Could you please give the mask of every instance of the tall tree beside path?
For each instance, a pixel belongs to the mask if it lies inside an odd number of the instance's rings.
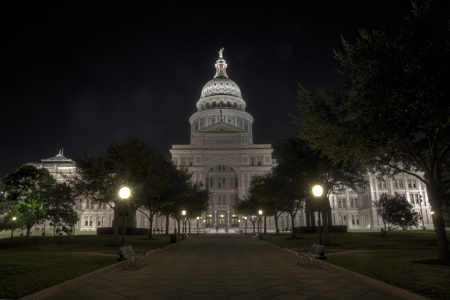
[[[407,16],[397,37],[389,37],[387,33],[377,31],[370,33],[361,29],[361,37],[353,43],[342,39],[345,53],[335,52],[335,57],[341,64],[340,72],[344,77],[344,86],[348,92],[342,95],[333,90],[324,90],[314,93],[300,86],[299,97],[301,104],[297,106],[301,115],[294,117],[294,121],[301,124],[300,138],[308,141],[313,150],[319,150],[330,157],[334,163],[358,161],[372,170],[388,174],[404,173],[417,178],[426,185],[430,202],[434,213],[439,259],[450,262],[450,251],[444,223],[442,208],[445,193],[450,190],[450,179],[444,175],[450,166],[450,102],[448,85],[450,78],[450,1],[424,1],[419,4],[413,4],[413,9]]]

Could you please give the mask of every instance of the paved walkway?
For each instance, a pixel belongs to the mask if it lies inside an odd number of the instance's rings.
[[[311,268],[307,269],[296,264],[296,256],[271,244],[251,240],[250,236],[230,234],[208,234],[196,236],[192,239],[171,245],[164,250],[157,251],[147,256],[147,265],[137,270],[133,269],[112,272],[90,282],[74,287],[72,291],[53,296],[52,300],[61,299],[70,300],[93,299],[97,300],[132,299],[243,299],[247,300],[256,299],[346,299],[373,300],[400,299],[395,296],[358,283],[333,270]]]

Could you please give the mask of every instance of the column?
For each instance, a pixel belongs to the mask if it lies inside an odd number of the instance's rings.
[[[231,222],[231,216],[230,211],[227,211],[228,219],[227,217],[228,221],[228,228],[230,228]]]
[[[218,226],[217,225],[217,211],[214,211],[214,227]]]

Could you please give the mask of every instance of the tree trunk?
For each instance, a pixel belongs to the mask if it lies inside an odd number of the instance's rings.
[[[34,225],[28,226],[30,225],[26,225],[27,230],[26,231],[26,237],[29,237],[30,235],[31,227]]]
[[[268,233],[267,232],[266,217],[265,215],[264,217],[264,234]]]
[[[148,237],[151,241],[152,237],[153,221],[153,216],[154,216],[153,214],[149,212],[150,216],[149,221],[149,233]]]
[[[296,238],[294,224],[295,214],[293,215],[291,215],[291,238],[294,239]]]
[[[165,223],[166,227],[166,231],[165,235],[169,235],[169,214],[166,214],[166,225]]]
[[[322,212],[323,224],[323,241],[324,245],[330,245],[329,231],[328,228],[328,213],[326,210],[324,215]]]
[[[119,238],[119,229],[118,231],[119,225],[119,207],[116,202],[115,205],[113,209],[114,211],[114,219],[113,223],[114,225],[113,244],[116,245],[120,245]]]
[[[278,214],[276,212],[274,216],[275,221],[276,233],[276,235],[279,235],[279,232],[278,219],[280,215],[276,215]]]
[[[433,220],[438,244],[438,256],[440,260],[445,261],[450,261],[450,251],[449,247],[448,240],[445,228],[445,222],[443,216],[442,208],[443,200],[442,192],[438,192],[437,187],[430,184],[428,191],[429,196],[429,200],[432,206],[434,212],[434,216]]]
[[[178,230],[178,234],[183,234],[180,230],[180,219],[177,219]]]
[[[252,222],[253,228],[253,233],[255,233],[255,222]]]

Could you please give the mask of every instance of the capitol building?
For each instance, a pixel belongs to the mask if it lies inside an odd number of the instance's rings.
[[[223,57],[223,48],[215,65],[215,76],[203,87],[196,105],[196,111],[189,119],[191,129],[188,145],[173,145],[170,151],[172,160],[176,166],[186,166],[192,174],[192,180],[202,182],[210,192],[208,209],[201,215],[201,229],[218,227],[222,230],[228,228],[237,232],[245,227],[242,216],[232,209],[235,201],[246,195],[252,176],[269,172],[277,163],[272,157],[273,150],[270,144],[255,144],[252,128],[254,119],[246,110],[246,105],[239,86],[227,75],[227,64]],[[331,225],[347,225],[349,229],[372,229],[385,227],[372,204],[384,194],[391,195],[400,194],[405,196],[423,216],[423,226],[433,226],[431,210],[425,185],[416,178],[407,174],[400,174],[393,177],[385,177],[375,174],[367,174],[365,178],[368,184],[364,187],[353,190],[343,187],[329,196],[331,211]],[[101,227],[112,227],[114,214],[109,205],[77,200],[76,209],[81,217],[76,227],[77,230],[94,231]],[[45,168],[59,181],[64,180],[63,174],[73,173],[76,169],[75,162],[65,157],[61,150],[56,156],[44,159],[40,162],[28,163],[38,168]],[[139,228],[149,228],[148,220],[141,212],[137,212],[127,220],[127,226]],[[282,214],[278,220],[278,227],[283,228],[291,226],[290,215]],[[304,211],[299,211],[294,222],[296,226],[306,226],[307,222]],[[153,223],[155,228],[166,228],[166,217],[156,217]],[[275,230],[274,217],[267,217],[265,226],[270,231]],[[177,221],[170,219],[168,226],[172,231],[175,227]],[[45,225],[49,230],[48,223],[41,225],[35,225],[33,229],[43,230]]]

